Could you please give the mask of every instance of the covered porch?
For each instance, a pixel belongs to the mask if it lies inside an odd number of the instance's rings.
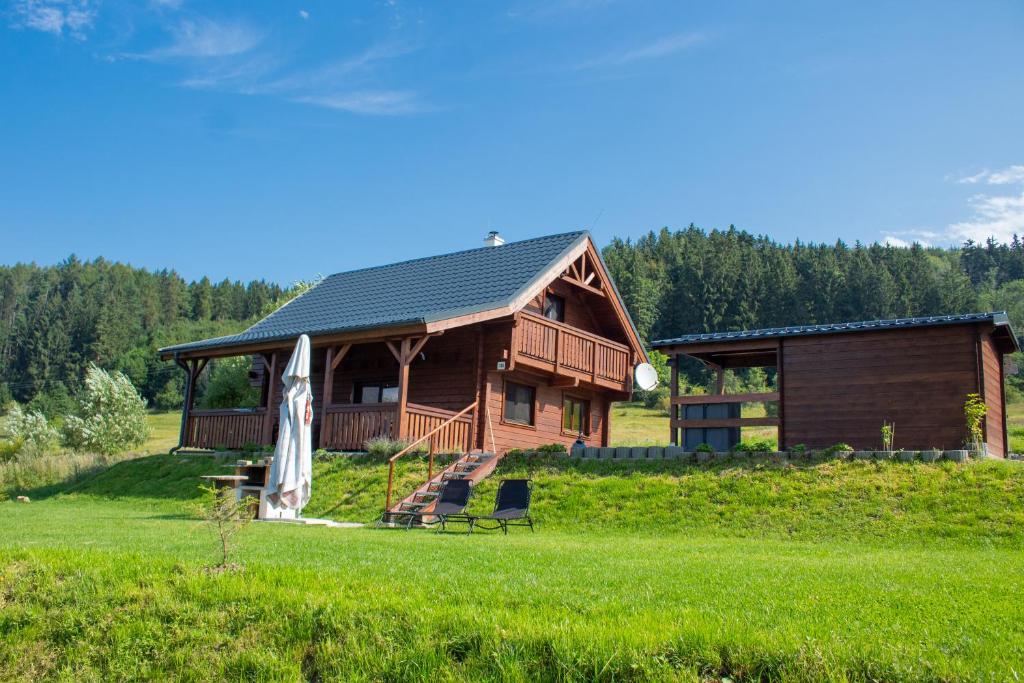
[[[467,452],[476,447],[478,426],[477,411],[480,378],[478,333],[453,329],[447,333],[352,341],[339,343],[313,339],[311,382],[314,399],[313,435],[315,448],[343,451],[366,449],[366,442],[380,438],[410,442],[448,423],[430,439],[436,452]],[[198,356],[174,359],[187,375],[180,441],[181,448],[210,449],[237,449],[275,444],[278,426],[278,409],[282,396],[281,371],[293,350],[291,345],[248,352],[223,348]],[[203,373],[212,359],[234,356],[252,357],[251,382],[260,387],[260,399],[257,407],[204,409],[196,407],[197,391]]]

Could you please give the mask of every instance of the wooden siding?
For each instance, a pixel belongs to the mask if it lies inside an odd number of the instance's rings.
[[[602,392],[549,386],[542,376],[519,371],[488,373],[487,412],[485,423],[489,426],[484,431],[485,449],[491,450],[493,433],[493,446],[500,454],[514,448],[525,449],[553,443],[561,443],[568,449],[576,439],[576,435],[562,432],[563,400],[566,395],[577,397],[590,402],[590,434],[584,439],[588,445],[597,446],[606,445],[605,412],[607,398]],[[533,386],[536,393],[533,427],[503,422],[504,385],[507,381]]]
[[[1002,357],[989,333],[983,333],[980,340],[983,395],[988,409],[985,420],[985,438],[988,445],[988,450],[991,455],[1003,457],[1006,452],[1006,443],[1005,434]]]
[[[477,417],[458,421],[438,446],[446,451],[456,443],[471,443],[471,448],[492,449],[491,428],[494,432],[493,444],[501,453],[513,448],[527,448],[558,442],[570,447],[577,435],[561,433],[563,397],[567,394],[590,401],[590,436],[585,440],[591,445],[607,444],[609,404],[622,393],[593,387],[566,388],[549,386],[557,376],[543,368],[497,371],[498,362],[512,360],[512,317],[451,330],[429,340],[423,348],[424,358],[418,357],[410,364],[409,395],[410,427],[415,435],[430,430],[443,415],[463,409],[481,397],[481,409]],[[354,344],[334,372],[332,406],[326,412],[325,426],[320,425],[326,350],[313,348],[311,382],[314,394],[314,440],[330,448],[357,449],[370,437],[393,433],[395,405],[373,406],[353,404],[357,382],[397,381],[398,363],[382,341]],[[561,357],[569,371],[584,381],[593,380],[594,347],[598,347],[597,382],[612,385],[610,377],[631,371],[626,348],[614,342],[599,346],[588,332],[581,332],[578,337],[591,345],[584,349],[567,346]],[[503,381],[506,375],[537,386],[536,428],[502,424]],[[280,404],[282,387],[279,376],[274,382],[272,406]],[[283,368],[292,349],[279,350],[276,366]],[[262,358],[254,358],[254,368],[262,377]],[[482,341],[483,359],[477,358]],[[567,299],[567,320],[571,308]]]
[[[880,430],[884,421],[895,424],[895,447],[917,451],[934,446],[944,449],[960,448],[966,437],[962,406],[967,394],[978,390],[976,326],[946,326],[940,327],[786,338],[783,360],[785,403],[784,425],[786,445],[802,443],[814,449],[845,441],[857,449],[880,449]]]

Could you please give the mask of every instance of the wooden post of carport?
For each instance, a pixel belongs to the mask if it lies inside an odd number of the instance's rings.
[[[669,444],[675,446],[682,445],[680,439],[680,430],[674,425],[675,421],[679,419],[679,406],[675,400],[679,394],[679,372],[680,354],[676,353],[670,358],[671,368],[670,397],[669,409],[670,417],[670,435]]]

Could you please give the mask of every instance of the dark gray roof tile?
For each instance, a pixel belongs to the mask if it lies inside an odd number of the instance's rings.
[[[771,328],[737,331],[689,334],[674,338],[658,340],[651,343],[653,348],[712,342],[775,338],[850,332],[982,322],[990,322],[998,326],[1006,326],[1014,346],[1020,348],[1005,312],[982,313],[904,318]]]
[[[530,239],[494,247],[485,247],[336,274],[327,277],[312,288],[240,334],[181,344],[160,349],[161,353],[196,350],[256,342],[290,339],[302,334],[317,335],[418,323],[430,323],[462,315],[491,310],[509,305],[524,292],[537,285],[537,281],[547,269],[588,237],[588,232],[579,231]]]

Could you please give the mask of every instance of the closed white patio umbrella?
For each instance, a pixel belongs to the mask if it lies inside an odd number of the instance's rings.
[[[270,471],[266,494],[269,502],[278,507],[300,511],[309,501],[311,489],[311,427],[313,412],[313,399],[310,384],[310,341],[307,335],[301,335],[282,377],[284,392],[280,407],[279,432],[275,452]]]

